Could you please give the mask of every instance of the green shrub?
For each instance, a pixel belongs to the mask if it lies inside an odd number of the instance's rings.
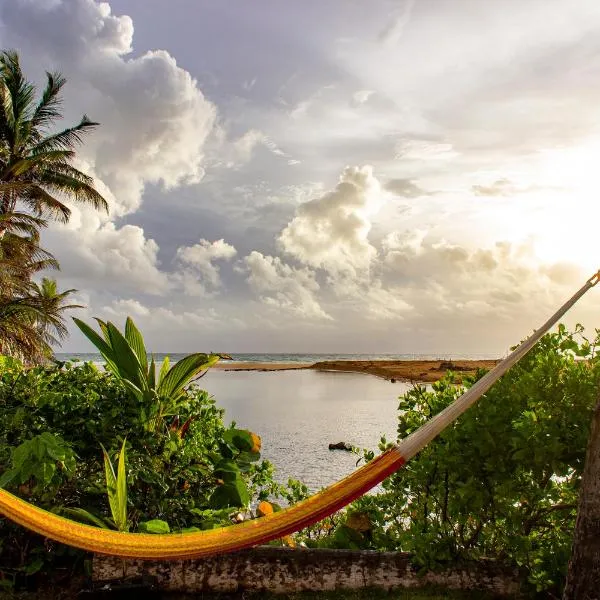
[[[93,364],[59,363],[51,367],[26,368],[16,360],[0,360],[0,473],[4,474],[0,482],[10,491],[41,507],[96,524],[115,523],[121,529],[152,531],[211,528],[232,522],[230,516],[247,510],[252,502],[284,491],[273,480],[273,469],[269,462],[260,461],[260,438],[251,432],[223,425],[223,413],[207,393],[189,380],[198,373],[197,366],[206,364],[195,357],[190,369],[190,361],[181,361],[187,369],[166,368],[156,382],[175,382],[169,390],[153,395],[153,384],[148,385],[145,394],[136,394],[115,367],[104,373]],[[48,548],[56,552],[57,546],[50,543],[45,552],[39,539],[3,520],[0,524],[0,540],[12,540],[0,550],[0,570],[11,572],[7,565],[24,570],[31,562],[32,550],[49,558]],[[107,478],[120,454],[119,466],[126,472],[126,491],[119,482],[119,499],[127,498],[127,507],[117,502],[115,493],[118,477],[107,487]]]
[[[577,498],[592,412],[600,389],[600,361],[595,352],[596,345],[585,341],[580,325],[573,334],[560,325],[558,332],[546,335],[535,348],[486,393],[482,399],[399,472],[385,481],[383,493],[364,497],[354,507],[370,514],[374,527],[366,546],[413,552],[420,566],[433,568],[448,561],[489,557],[523,568],[536,589],[561,589],[568,562],[575,521]],[[405,437],[459,396],[463,388],[453,385],[451,375],[430,387],[416,386],[400,399],[398,439]],[[478,378],[465,382],[468,388]]]

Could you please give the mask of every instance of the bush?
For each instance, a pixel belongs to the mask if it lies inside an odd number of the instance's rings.
[[[167,395],[161,396],[161,412],[152,411],[147,399],[132,392],[126,381],[113,371],[103,372],[91,363],[80,364],[60,363],[50,367],[26,368],[16,360],[0,357],[0,470],[3,474],[0,483],[10,491],[41,507],[75,518],[115,525],[111,518],[102,448],[107,448],[108,462],[114,462],[125,442],[127,485],[127,523],[120,523],[120,528],[132,531],[178,531],[190,528],[210,528],[232,523],[232,514],[239,520],[240,511],[248,516],[251,502],[286,492],[273,482],[273,469],[269,462],[259,461],[260,438],[253,433],[223,425],[223,412],[209,395],[195,384],[176,389],[176,415],[168,410]],[[65,553],[71,558],[78,554],[30,534],[4,520],[1,525],[0,570],[5,574],[30,573],[42,567],[47,560]]]
[[[558,332],[546,335],[534,349],[489,390],[481,400],[409,463],[407,467],[384,482],[384,493],[362,498],[354,508],[370,514],[373,527],[370,537],[378,548],[413,552],[418,565],[432,569],[446,562],[489,557],[523,568],[536,589],[562,589],[568,561],[575,521],[577,499],[592,411],[600,388],[600,361],[595,352],[596,345],[586,342],[580,325],[573,334],[560,325]],[[400,399],[398,437],[402,439],[448,405],[464,391],[453,383],[451,375],[430,387],[416,386]],[[467,388],[484,373],[466,383]]]

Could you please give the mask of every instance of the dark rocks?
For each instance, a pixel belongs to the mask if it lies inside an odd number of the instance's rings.
[[[350,451],[354,450],[352,445],[342,441],[341,442],[335,443],[330,443],[328,447],[329,447],[329,450],[339,450]]]

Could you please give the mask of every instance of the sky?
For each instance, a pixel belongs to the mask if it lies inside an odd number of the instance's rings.
[[[64,125],[76,122],[84,112],[101,124],[78,151],[78,167],[91,174],[110,204],[109,215],[74,206],[71,222],[44,230],[42,242],[62,263],[57,278],[61,288],[76,288],[80,319],[98,317],[122,324],[129,314],[140,327],[152,351],[292,352],[501,354],[531,332],[600,267],[598,178],[600,143],[600,3],[596,0],[241,0],[0,0],[0,45],[18,50],[27,76],[42,85],[46,69],[66,75]],[[582,322],[590,333],[600,324],[596,289],[571,313],[566,323]],[[64,352],[92,351],[89,343],[72,327]]]

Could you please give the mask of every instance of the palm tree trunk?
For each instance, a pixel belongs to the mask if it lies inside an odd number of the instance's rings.
[[[600,595],[600,395],[593,417],[580,493],[578,510],[571,558],[569,564],[566,586],[564,591],[563,600],[600,600]]]

